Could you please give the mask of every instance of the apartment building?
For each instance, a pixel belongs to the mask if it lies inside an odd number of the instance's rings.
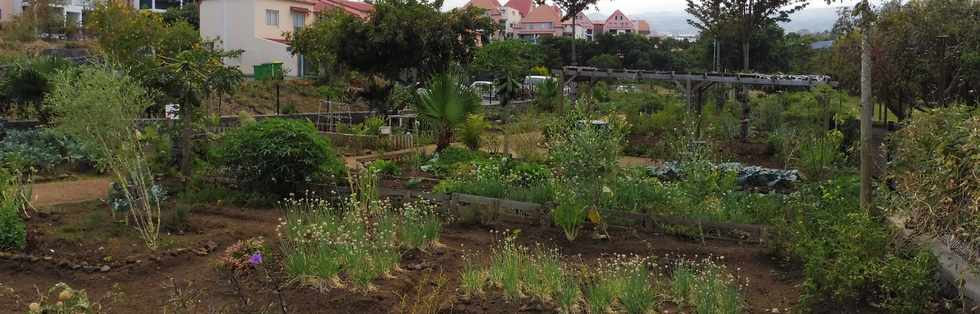
[[[313,23],[317,12],[328,10],[339,10],[366,19],[374,7],[367,3],[343,0],[202,0],[200,2],[201,35],[205,38],[221,40],[221,47],[226,50],[244,50],[241,56],[225,60],[227,64],[237,66],[247,75],[254,75],[254,65],[277,62],[282,62],[287,76],[304,76],[309,74],[309,67],[301,55],[295,56],[289,51],[289,43],[284,34],[294,32]]]

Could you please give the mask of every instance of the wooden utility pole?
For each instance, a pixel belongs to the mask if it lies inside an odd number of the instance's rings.
[[[862,18],[863,22],[861,42],[861,104],[860,125],[861,137],[860,178],[860,204],[862,209],[874,213],[873,204],[872,170],[873,164],[872,153],[873,145],[872,141],[873,137],[872,120],[873,112],[871,76],[872,65],[871,52],[871,33],[870,6],[868,0],[864,0],[863,5],[865,12],[862,12]]]

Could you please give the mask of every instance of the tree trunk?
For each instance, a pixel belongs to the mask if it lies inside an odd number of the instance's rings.
[[[861,109],[860,122],[861,146],[860,169],[861,184],[860,185],[860,202],[861,208],[870,212],[873,214],[877,214],[873,207],[872,200],[873,196],[872,185],[872,127],[873,105],[871,99],[872,90],[871,83],[871,71],[872,63],[871,56],[870,27],[865,26],[862,30],[861,47]]]
[[[749,102],[749,98],[748,87],[743,84],[740,88],[740,92],[741,96],[739,98],[742,111],[742,119],[740,129],[740,139],[743,141],[748,141],[749,125],[751,110]],[[750,50],[750,44],[749,37],[746,37],[743,42],[743,71],[747,73],[750,71],[750,60],[749,56]]]
[[[451,143],[452,135],[452,128],[443,128],[438,135],[436,152],[440,152],[449,147]]]

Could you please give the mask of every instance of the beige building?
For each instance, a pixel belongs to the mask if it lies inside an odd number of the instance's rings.
[[[294,0],[202,0],[200,4],[200,30],[203,37],[210,39],[220,39],[222,48],[228,50],[244,50],[240,57],[226,60],[227,64],[239,66],[246,75],[254,74],[253,66],[267,63],[282,62],[288,76],[301,76],[307,74],[301,56],[294,56],[289,52],[285,34],[314,23],[313,11],[318,1]]]

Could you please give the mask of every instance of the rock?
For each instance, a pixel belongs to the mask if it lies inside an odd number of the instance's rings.
[[[53,259],[53,257],[51,256],[45,256],[44,255],[43,260],[48,261],[52,261]]]
[[[210,253],[209,252],[206,248],[196,248],[198,249],[193,249],[192,252],[199,256],[206,256]]]
[[[82,266],[78,264],[71,264],[70,268],[73,270],[77,270],[81,268],[82,268]]]
[[[104,265],[99,268],[99,270],[102,272],[107,272],[111,270],[111,267],[108,265]]]
[[[208,252],[212,252],[216,250],[218,248],[218,244],[216,242],[212,240],[208,240],[205,244],[204,247]]]

